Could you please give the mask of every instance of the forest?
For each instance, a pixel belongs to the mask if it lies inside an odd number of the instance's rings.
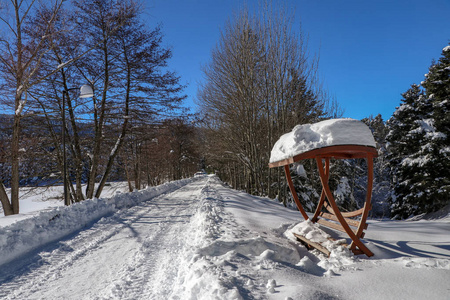
[[[151,27],[143,21],[139,2],[132,0],[77,0],[73,1],[53,0],[45,3],[13,1],[0,8],[0,85],[2,89],[0,96],[0,198],[5,216],[19,213],[19,187],[26,186],[65,185],[69,204],[101,196],[103,187],[111,181],[128,181],[129,191],[193,176],[198,170],[216,174],[231,187],[257,196],[267,196],[288,206],[293,203],[282,170],[268,168],[271,149],[279,137],[295,126],[343,116],[343,110],[339,103],[324,87],[319,75],[319,57],[310,54],[305,36],[296,32],[290,12],[265,5],[256,13],[243,9],[224,25],[221,37],[203,70],[205,79],[199,86],[198,98],[199,112],[194,113],[183,107],[184,96],[180,77],[169,69],[172,50],[163,46],[163,33],[160,26]],[[423,81],[405,88],[397,109],[387,121],[376,112],[362,120],[371,129],[376,141],[379,156],[375,159],[372,217],[404,219],[419,214],[436,211],[450,203],[450,46],[435,50],[440,59],[432,62]],[[359,208],[365,195],[366,169],[365,160],[333,161],[330,182],[338,203],[344,211]],[[319,197],[320,185],[314,164],[309,162],[290,168],[303,207],[313,209]],[[90,97],[82,98],[79,88],[87,84],[94,92]]]

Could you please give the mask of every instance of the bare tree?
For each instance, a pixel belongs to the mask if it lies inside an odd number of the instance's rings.
[[[65,0],[58,0],[52,1],[49,5],[51,13],[46,16],[46,24],[43,28],[39,28],[41,35],[37,39],[27,33],[25,29],[27,21],[32,17],[33,9],[37,6],[36,1],[24,2],[25,1],[12,0],[8,7],[2,7],[3,11],[9,10],[13,13],[9,13],[1,14],[0,19],[3,23],[4,33],[0,38],[0,68],[2,75],[2,89],[8,89],[9,93],[4,97],[2,105],[11,109],[14,113],[10,150],[11,177],[11,194],[9,198],[2,182],[0,185],[0,197],[5,215],[15,214],[19,213],[19,148],[21,119],[28,100],[28,90],[51,74],[37,77],[37,73],[40,67],[42,57],[50,50],[47,41],[52,38],[52,27],[64,1]],[[51,72],[56,72],[56,68]]]
[[[68,111],[69,122],[65,128],[69,153],[69,178],[75,177],[75,186],[70,184],[70,198],[73,203],[94,196],[99,197],[128,135],[137,127],[143,127],[146,123],[153,122],[166,112],[176,108],[185,96],[181,95],[182,87],[175,73],[164,71],[167,61],[171,56],[171,51],[162,47],[162,34],[159,27],[149,30],[139,18],[140,7],[136,1],[82,0],[75,2],[76,11],[69,14],[68,21],[71,25],[55,42],[56,46],[46,57],[46,65],[59,64],[89,50],[89,55],[62,68],[36,92],[36,101],[39,105],[38,109],[46,115],[49,128],[54,127],[52,120],[60,117],[64,108]],[[75,92],[66,92],[66,108],[62,107],[61,90],[68,91],[89,81],[95,92],[94,97],[88,100],[78,99]],[[60,140],[57,134],[52,134],[56,148]],[[84,179],[88,182],[85,194],[81,191]],[[61,154],[56,152],[61,167]]]
[[[163,70],[172,54],[170,50],[161,47],[162,35],[159,27],[151,31],[146,28],[135,15],[128,23],[119,30],[116,36],[116,41],[118,49],[118,54],[114,76],[114,82],[122,91],[122,106],[116,110],[120,126],[120,132],[112,149],[95,195],[98,198],[107,179],[115,158],[121,149],[129,129],[129,119],[133,120],[134,124],[139,126],[158,119],[162,111],[172,111],[186,96],[180,94],[183,87],[179,83],[179,77],[174,73]],[[135,175],[137,188],[141,186],[140,177]],[[140,153],[141,143],[139,142],[134,149]],[[140,164],[134,168],[139,169]],[[136,175],[141,173],[137,170]]]
[[[264,3],[256,15],[251,15],[245,8],[231,21],[227,23],[217,46],[212,52],[211,62],[204,68],[205,80],[199,91],[199,103],[206,114],[207,124],[213,140],[209,143],[224,145],[215,156],[229,162],[221,162],[231,177],[239,185],[235,188],[244,188],[249,192],[255,194],[268,194],[272,196],[282,193],[283,188],[278,170],[270,171],[267,166],[271,149],[275,141],[284,133],[292,129],[293,125],[316,121],[327,116],[331,111],[327,111],[329,99],[323,91],[317,76],[318,59],[309,56],[304,36],[293,29],[293,17],[287,13],[285,8],[275,7],[270,3]],[[278,182],[275,189],[270,186],[274,182]],[[239,171],[238,175],[230,175]]]

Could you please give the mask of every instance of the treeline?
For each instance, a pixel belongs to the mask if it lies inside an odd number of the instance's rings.
[[[31,177],[48,177],[51,182],[66,177],[69,184],[69,201],[73,203],[88,198],[99,197],[107,180],[124,173],[130,182],[130,188],[140,188],[143,184],[158,183],[170,178],[175,179],[197,170],[198,156],[188,141],[192,134],[192,125],[180,107],[181,102],[185,97],[179,76],[165,69],[172,54],[170,49],[162,46],[162,33],[160,27],[150,28],[143,22],[141,5],[135,0],[78,0],[70,2],[62,0],[41,2],[8,1],[1,6],[0,67],[1,107],[4,112],[12,112],[7,116],[3,115],[1,142],[1,172],[0,197],[5,215],[19,212],[18,187]],[[86,84],[93,90],[93,95],[86,98],[80,97],[80,87]],[[10,187],[10,195],[6,194],[5,184]],[[152,154],[151,159],[142,156]]]
[[[341,117],[340,108],[323,89],[317,76],[317,60],[310,56],[304,36],[293,28],[293,18],[285,9],[275,8],[269,4],[264,6],[255,15],[243,10],[226,24],[217,46],[213,49],[211,59],[204,69],[205,80],[199,91],[198,99],[204,116],[202,133],[205,138],[205,156],[208,167],[234,188],[256,195],[268,196],[290,206],[293,202],[281,168],[269,169],[268,165],[271,149],[278,138],[298,124],[313,123],[329,118]],[[450,195],[450,109],[450,47],[445,47],[439,62],[434,63],[421,86],[414,85],[403,97],[402,104],[386,123],[380,115],[362,120],[372,129],[380,155],[375,161],[372,216],[402,218],[438,210],[449,203]],[[355,210],[363,205],[367,180],[367,168],[365,160],[338,160],[333,163],[330,172],[330,186],[335,192],[336,200],[343,210]],[[315,163],[306,161],[303,165],[291,164],[292,177],[304,207],[313,211],[320,196],[320,184]]]

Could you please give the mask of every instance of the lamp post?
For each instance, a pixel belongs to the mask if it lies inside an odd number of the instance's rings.
[[[66,150],[66,146],[65,127],[66,123],[65,116],[65,102],[66,94],[71,90],[76,90],[79,88],[72,88],[63,90],[62,113],[62,133],[63,155],[63,174],[64,196],[64,205],[70,205],[70,201],[68,197],[68,184],[67,173]],[[81,85],[79,98],[84,98],[93,97],[94,94],[91,86],[86,84],[82,86]]]

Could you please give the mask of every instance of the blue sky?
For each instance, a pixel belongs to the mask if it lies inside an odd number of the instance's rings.
[[[296,24],[309,38],[309,51],[320,55],[320,75],[328,91],[334,96],[345,111],[344,116],[357,119],[380,113],[386,121],[401,102],[401,93],[405,92],[412,84],[421,82],[433,59],[439,59],[442,49],[450,42],[450,0],[429,0],[425,1],[409,0],[375,0],[371,1],[359,0],[287,0],[286,4],[294,13]],[[201,66],[208,63],[211,51],[219,40],[221,31],[229,19],[246,4],[250,9],[258,7],[258,1],[222,0],[144,0],[145,16],[150,27],[160,23],[163,27],[165,45],[172,47],[173,57],[169,63],[169,68],[180,75],[183,83],[189,85],[185,91],[188,96],[186,105],[194,108],[198,82],[203,80]]]

